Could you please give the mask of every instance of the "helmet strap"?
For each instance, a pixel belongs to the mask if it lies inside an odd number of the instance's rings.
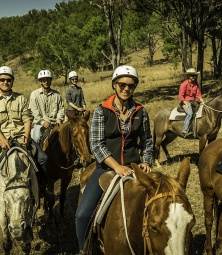
[[[129,99],[131,99],[132,95],[131,97],[125,100],[124,100],[121,98],[119,96],[116,90],[117,89],[113,89],[115,90],[115,93],[121,105],[121,110],[119,111],[123,112],[124,110],[124,105],[126,107],[127,102],[128,104]]]

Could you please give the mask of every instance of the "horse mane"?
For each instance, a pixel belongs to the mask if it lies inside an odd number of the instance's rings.
[[[61,147],[62,152],[67,155],[69,154],[69,153],[72,149],[72,129],[73,127],[81,124],[82,126],[87,127],[88,127],[88,125],[86,121],[84,121],[82,117],[80,117],[76,116],[76,117],[71,120],[70,120],[66,122],[62,125],[59,128],[59,140]]]
[[[187,200],[187,198],[184,190],[176,179],[168,175],[166,175],[160,172],[153,172],[149,173],[149,175],[154,182],[159,192],[157,193],[171,193],[171,195],[174,203],[176,200],[176,196],[178,196],[178,195],[185,200]]]
[[[72,141],[71,130],[71,126],[74,125],[73,121],[68,121],[59,127],[59,140],[61,147],[62,152],[67,155],[72,149],[72,143],[69,141]]]

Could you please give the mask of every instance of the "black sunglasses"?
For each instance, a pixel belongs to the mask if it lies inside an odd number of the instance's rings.
[[[130,84],[121,82],[117,82],[117,83],[120,88],[121,89],[125,89],[125,88],[127,85],[130,90],[135,89],[136,85],[137,84]]]
[[[71,80],[76,81],[78,81],[78,78],[71,78]]]
[[[9,78],[0,78],[0,82],[6,82],[4,81],[11,82],[12,82],[13,79]]]

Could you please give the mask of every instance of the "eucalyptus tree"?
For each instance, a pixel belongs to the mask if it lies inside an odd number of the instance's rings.
[[[53,70],[54,74],[57,76],[61,75],[65,77],[65,83],[67,83],[67,74],[69,70],[73,68],[78,69],[80,66],[80,44],[79,40],[80,36],[80,29],[72,25],[67,25],[63,23],[58,23],[56,24],[52,24],[48,30],[47,34],[39,38],[36,44],[41,55],[40,57],[44,59],[45,66]]]
[[[108,36],[110,45],[111,57],[107,56],[112,64],[114,70],[120,64],[122,55],[121,54],[121,42],[122,38],[123,20],[123,5],[122,0],[83,0],[92,6],[99,9],[101,13],[105,19],[108,29]]]
[[[146,61],[149,65],[153,65],[154,61],[153,59],[156,52],[162,45],[160,44],[161,38],[162,33],[163,33],[161,25],[161,21],[159,15],[155,13],[147,12],[143,13],[139,13],[128,11],[126,15],[125,20],[123,27],[123,37],[122,44],[125,53],[130,51],[137,51],[138,49],[142,49],[147,48],[147,57]]]
[[[161,15],[164,21],[172,24],[172,22],[177,24],[177,28],[181,29],[180,35],[180,39],[182,62],[182,67],[184,71],[193,63],[192,54],[192,50],[195,42],[197,45],[197,68],[201,73],[201,77],[200,82],[202,85],[203,66],[205,43],[205,33],[208,28],[212,26],[212,22],[215,18],[215,15],[221,10],[222,6],[221,0],[186,0],[182,1],[168,0],[125,0],[127,4],[128,8],[133,8],[139,11],[144,11],[144,9],[155,12]],[[172,29],[172,26],[169,28]]]
[[[101,16],[94,16],[87,22],[81,30],[80,38],[81,44],[81,63],[82,67],[88,68],[92,71],[97,71],[99,67],[99,66],[103,66],[108,64],[110,63],[109,58],[110,54],[111,54],[109,46],[109,44],[107,36],[107,27],[104,21]]]

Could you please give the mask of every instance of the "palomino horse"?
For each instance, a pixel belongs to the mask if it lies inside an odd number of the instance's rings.
[[[191,230],[195,223],[195,218],[192,211],[191,206],[185,193],[186,186],[190,171],[190,158],[187,158],[181,163],[177,178],[170,177],[159,172],[152,172],[148,174],[142,171],[136,164],[131,164],[136,176],[124,182],[124,178],[119,178],[120,184],[120,190],[113,196],[111,204],[105,205],[104,203],[104,208],[109,208],[102,214],[104,215],[100,220],[93,223],[96,234],[93,234],[92,237],[96,235],[91,242],[94,247],[93,254],[99,254],[114,255],[119,254],[130,255],[141,254],[164,255],[185,255],[189,254]],[[108,172],[99,177],[101,186],[105,188],[106,184],[112,182],[110,178],[114,177]],[[88,176],[87,169],[81,174]],[[81,188],[86,184],[81,183]],[[83,177],[81,180],[89,179]],[[91,164],[89,168],[92,172]],[[109,186],[106,190],[111,190]],[[103,205],[103,199],[100,204]],[[100,252],[97,250],[100,246]],[[104,197],[107,197],[105,192]]]
[[[205,247],[208,255],[213,255],[212,249],[211,238],[212,238],[211,234],[213,221],[214,217],[212,216],[216,215],[216,246],[218,254],[222,254],[222,204],[221,205],[222,197],[222,166],[221,162],[222,158],[222,138],[219,138],[208,145],[203,151],[199,159],[199,174],[201,187],[204,197],[205,224],[206,232],[206,242]],[[215,170],[219,169],[221,173],[219,173]],[[218,207],[218,200],[220,201],[220,205]],[[213,209],[215,209],[215,214],[213,214]]]
[[[34,162],[27,152],[27,151],[20,147],[12,147],[1,161],[0,166],[1,171],[0,176],[0,202],[1,206],[0,213],[0,225],[3,236],[3,247],[5,254],[9,255],[12,248],[12,239],[22,242],[22,249],[25,255],[30,254],[31,242],[33,239],[32,227],[36,211],[39,204],[39,191],[38,182],[36,174],[37,169]]]
[[[91,161],[91,156],[89,148],[89,128],[87,122],[89,118],[89,113],[83,117],[74,117],[73,120],[70,120],[64,123],[59,126],[55,126],[49,136],[44,143],[43,149],[48,156],[47,168],[48,180],[48,189],[54,193],[54,185],[57,180],[61,179],[60,191],[59,202],[60,200],[59,211],[62,216],[63,214],[64,206],[66,195],[66,191],[69,184],[72,178],[72,174],[75,168],[80,167],[86,167]],[[48,220],[51,220],[54,202],[48,202],[49,211]]]
[[[157,113],[156,117],[154,119],[154,132],[153,136],[154,140],[154,155],[155,165],[160,166],[159,161],[160,147],[161,145],[168,161],[172,160],[171,159],[170,155],[166,147],[170,143],[178,136],[183,137],[183,133],[182,132],[183,128],[184,120],[169,120],[170,114],[173,108],[165,108]],[[196,131],[195,129],[197,139],[199,139],[199,153],[201,153],[205,147],[207,142],[209,143],[215,140],[221,126],[222,99],[222,94],[204,105],[202,112],[202,117],[196,120]],[[194,122],[193,124],[192,124],[194,129]]]

